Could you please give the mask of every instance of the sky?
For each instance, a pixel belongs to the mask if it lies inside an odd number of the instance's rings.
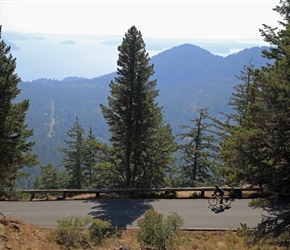
[[[109,35],[123,35],[134,24],[144,37],[157,38],[213,39],[254,40],[263,40],[258,29],[263,28],[262,24],[266,24],[272,27],[278,27],[277,21],[281,17],[272,9],[279,4],[279,0],[187,0],[172,1],[158,0],[148,0],[114,1],[108,0],[104,1],[92,0],[88,1],[36,0],[32,1],[18,0],[14,0],[4,1],[0,0],[0,25],[2,25],[2,31],[15,31],[27,33],[60,34],[86,34]]]
[[[125,34],[134,24],[141,32],[149,53],[152,56],[179,44],[190,43],[197,45],[219,55],[225,56],[240,51],[243,47],[269,45],[264,42],[259,29],[263,29],[263,23],[272,27],[277,27],[280,15],[272,9],[279,5],[279,0],[126,0],[43,0],[0,0],[0,21],[4,40],[8,32],[17,32],[33,34],[46,39],[30,40],[8,40],[20,49],[12,51],[17,60],[17,73],[25,81],[42,78],[62,79],[69,76],[75,76],[89,78],[100,76],[115,71],[118,54],[117,48]],[[67,38],[71,35],[96,35],[118,37],[118,41],[108,41],[107,46],[98,42],[94,36],[87,41],[85,39]],[[61,44],[62,40],[73,39],[76,45],[66,46]]]

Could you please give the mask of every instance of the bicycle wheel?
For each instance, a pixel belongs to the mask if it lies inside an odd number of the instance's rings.
[[[223,202],[224,205],[226,206],[230,206],[231,202],[231,199],[228,197],[224,197]]]
[[[218,202],[218,199],[214,197],[208,199],[208,203],[212,206],[216,206]]]

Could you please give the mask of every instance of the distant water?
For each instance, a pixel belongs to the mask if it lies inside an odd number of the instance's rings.
[[[62,79],[69,76],[75,76],[88,78],[92,78],[115,71],[118,54],[117,47],[98,44],[102,41],[92,40],[75,40],[75,44],[62,44],[60,43],[66,39],[51,40],[26,40],[14,42],[21,49],[12,51],[13,56],[16,57],[17,65],[16,71],[23,81],[27,81],[34,80],[39,78]]]
[[[118,55],[117,44],[103,44],[104,40],[99,40],[92,38],[72,38],[64,36],[47,36],[36,39],[27,39],[11,41],[20,49],[11,51],[13,56],[17,61],[16,73],[20,76],[23,81],[29,81],[41,78],[57,79],[61,80],[66,77],[72,76],[89,78],[89,79],[114,72],[117,68],[117,63]],[[151,50],[153,51],[148,51],[151,57],[162,50]]]
[[[90,79],[96,77],[114,72],[117,68],[118,51],[117,48],[122,42],[122,37],[110,36],[86,36],[72,35],[68,36],[62,35],[26,35],[22,37],[20,35],[14,36],[10,35],[7,39],[21,49],[11,51],[17,63],[16,72],[23,81],[30,81],[42,78],[56,79],[61,80],[67,77],[82,77]],[[165,50],[184,43],[191,43],[199,46],[217,55],[224,56],[250,47],[257,46],[257,44],[252,44],[232,42],[216,41],[191,41],[181,40],[159,39],[144,39],[146,45],[146,49],[151,57]]]

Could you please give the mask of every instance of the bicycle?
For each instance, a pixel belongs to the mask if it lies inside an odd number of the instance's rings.
[[[216,206],[221,200],[221,197],[218,195],[214,195],[208,199],[208,203],[212,206]],[[223,201],[224,202],[220,203],[226,206],[230,206],[231,202],[231,200],[229,196],[224,195],[223,197]]]

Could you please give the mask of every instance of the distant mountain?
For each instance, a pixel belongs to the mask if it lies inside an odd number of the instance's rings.
[[[235,85],[239,83],[237,78],[244,66],[249,64],[249,59],[258,68],[266,64],[266,59],[261,56],[261,51],[268,47],[253,47],[225,57],[217,56],[202,48],[191,44],[184,44],[164,51],[152,57],[150,62],[154,65],[155,73],[153,78],[157,80],[157,87],[159,94],[157,101],[163,108],[165,120],[170,123],[175,134],[179,133],[181,125],[189,124],[189,120],[194,118],[197,114],[197,108],[208,107],[211,115],[217,115],[218,111],[228,112],[231,108],[227,104]],[[27,114],[27,125],[35,130],[33,139],[37,142],[33,151],[38,154],[41,165],[50,163],[61,166],[61,155],[58,149],[63,146],[66,134],[74,122],[77,115],[81,124],[87,132],[91,127],[95,135],[103,141],[107,141],[110,137],[108,133],[108,127],[101,113],[100,104],[107,104],[107,98],[110,94],[109,83],[116,76],[116,72],[91,79],[76,77],[67,77],[61,81],[44,78],[18,84],[22,91],[17,100],[30,99],[30,108]]]
[[[214,55],[208,51],[197,46],[189,44],[184,44],[165,51],[160,53],[152,58],[152,62],[155,66],[156,73],[154,77],[156,77],[159,82],[166,81],[168,82],[163,84],[185,83],[190,82],[194,80],[200,79],[205,82],[210,76],[217,65],[222,64],[223,60],[223,57]]]
[[[154,77],[158,79],[158,82],[162,82],[165,80],[173,83],[180,82],[190,82],[200,80],[200,83],[205,83],[209,81],[216,81],[216,79],[227,77],[234,79],[235,75],[239,74],[243,66],[248,64],[250,59],[258,67],[265,64],[265,59],[261,57],[261,51],[268,47],[254,47],[245,49],[237,53],[235,53],[225,57],[214,55],[208,51],[197,46],[189,44],[184,44],[165,51],[160,53],[156,56],[152,57],[152,63],[154,64],[156,73]]]
[[[171,124],[175,132],[179,131],[179,126],[184,124],[195,116],[197,108],[208,107],[212,115],[216,114],[220,111],[229,112],[231,108],[226,106],[233,91],[233,87],[239,83],[236,76],[239,76],[244,65],[249,65],[249,60],[258,68],[266,64],[266,59],[261,56],[262,50],[268,47],[253,47],[225,57],[214,55],[207,51],[197,46],[189,44],[184,44],[163,52],[155,56],[151,60],[155,67],[155,73],[154,77],[158,80],[158,87],[160,90],[159,102],[164,106],[166,117]]]
[[[118,54],[117,46],[122,43],[122,36],[98,35],[80,35],[56,34],[8,32],[3,29],[2,36],[6,43],[10,45],[13,56],[17,59],[17,66],[16,71],[23,81],[30,81],[41,78],[47,78],[61,80],[68,76],[74,76],[90,78],[107,74],[115,70]],[[197,45],[216,55],[225,56],[244,49],[259,46],[265,43],[259,39],[255,41],[218,39],[197,39],[157,38],[143,37],[146,44],[146,49],[151,57],[171,48],[185,43]]]

